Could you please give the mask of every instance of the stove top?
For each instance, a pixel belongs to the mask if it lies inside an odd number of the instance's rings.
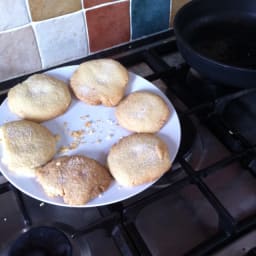
[[[52,255],[106,255],[149,255],[242,255],[255,255],[256,237],[256,170],[255,131],[254,127],[256,116],[255,89],[235,89],[221,85],[215,85],[204,79],[187,65],[178,52],[172,30],[121,47],[96,54],[87,58],[72,62],[65,65],[78,64],[88,59],[106,57],[115,58],[130,70],[152,82],[168,96],[178,112],[182,128],[182,141],[179,153],[170,172],[166,173],[159,181],[140,194],[122,202],[100,207],[79,209],[54,206],[33,199],[21,193],[0,175],[0,202],[2,207],[0,211],[0,255],[19,255],[27,243],[30,248],[32,240],[35,245],[38,240],[50,238],[48,249],[58,232],[60,236]],[[25,78],[23,77],[1,83],[0,88],[6,90]],[[45,255],[35,250],[32,255]],[[6,91],[0,97],[1,102],[6,96]]]

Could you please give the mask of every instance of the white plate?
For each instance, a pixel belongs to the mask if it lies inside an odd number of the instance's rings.
[[[56,157],[65,154],[71,155],[78,154],[84,154],[104,164],[110,147],[122,137],[132,134],[118,125],[114,115],[115,108],[101,106],[89,106],[73,98],[72,103],[67,112],[60,116],[52,120],[42,123],[47,127],[55,134],[59,134],[61,138],[58,144],[58,149],[62,146],[70,145],[74,139],[70,134],[71,131],[78,130],[84,130],[85,134],[82,143],[75,149],[61,154],[57,153]],[[168,145],[172,162],[176,156],[180,144],[181,134],[180,123],[176,112],[173,106],[166,96],[155,86],[141,77],[129,72],[129,83],[125,94],[136,91],[145,90],[153,92],[161,96],[167,103],[171,111],[171,115],[168,121],[158,134]],[[0,169],[2,173],[10,183],[26,194],[41,201],[60,206],[67,206],[60,197],[50,198],[45,194],[42,188],[34,178],[27,178],[18,176],[9,171],[4,164],[0,161]],[[75,206],[76,207],[92,207],[110,204],[126,199],[139,193],[151,186],[155,182],[130,188],[126,188],[122,187],[114,181],[111,185],[109,189],[100,196],[83,205]],[[68,66],[45,72],[48,74],[64,81],[68,82],[71,76],[78,66]],[[0,107],[0,117],[1,115],[0,125],[13,120],[20,120],[17,116],[10,112],[8,108],[6,99]],[[0,147],[0,156],[2,159],[2,147]]]

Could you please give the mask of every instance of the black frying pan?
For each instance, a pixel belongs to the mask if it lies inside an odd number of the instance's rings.
[[[256,86],[256,0],[193,0],[181,8],[177,13],[174,20],[174,30],[176,37],[179,50],[189,65],[195,69],[202,75],[209,79],[219,83],[239,87],[246,87],[248,88]]]

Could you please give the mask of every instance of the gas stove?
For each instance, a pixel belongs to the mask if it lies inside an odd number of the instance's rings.
[[[160,34],[90,56],[84,59],[64,64],[67,65],[78,64],[88,59],[108,57],[117,59],[131,71],[146,78],[162,90],[175,106],[181,122],[182,130],[182,140],[180,149],[172,168],[157,182],[148,189],[136,196],[118,203],[94,208],[71,208],[55,206],[38,201],[23,194],[0,176],[0,202],[2,206],[0,212],[0,255],[83,255],[107,255],[157,255],[162,256],[175,255],[255,255],[256,237],[256,133],[254,127],[256,116],[255,89],[240,89],[213,84],[187,65],[177,50],[175,38],[171,30]],[[2,83],[0,88],[6,90],[25,78],[26,76]],[[2,102],[6,95],[5,90],[0,97]]]

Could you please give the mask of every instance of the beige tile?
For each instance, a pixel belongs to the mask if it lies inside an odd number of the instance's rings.
[[[185,4],[189,2],[191,0],[172,0],[171,16],[170,22],[170,26],[173,26],[173,22],[175,15],[180,8]]]
[[[25,74],[27,74],[41,69],[41,63],[37,46],[32,28],[30,26],[21,29],[10,32],[6,32],[0,33],[0,81],[8,80],[10,78]]]
[[[71,13],[79,10],[82,8],[81,4],[81,0],[29,0],[29,4],[31,15],[33,21],[39,21],[59,16],[69,13]]]
[[[0,1],[0,31],[4,31],[5,30],[27,24],[30,22],[29,19],[28,13],[26,8],[26,4],[25,0],[13,0],[3,1],[4,0]]]
[[[39,49],[43,65],[44,68],[49,67],[72,60],[77,59],[83,57],[87,55],[87,44],[85,26],[84,18],[82,12],[78,12],[70,15],[60,17],[53,19],[48,20],[35,24],[35,31],[37,36]]]

